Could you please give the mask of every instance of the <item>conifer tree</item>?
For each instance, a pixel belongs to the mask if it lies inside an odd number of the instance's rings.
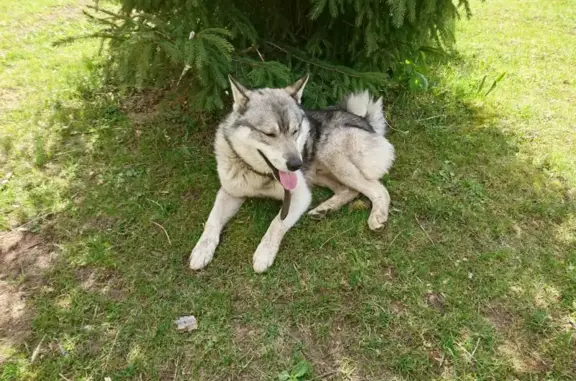
[[[307,103],[320,106],[334,101],[350,90],[365,88],[377,92],[387,88],[392,76],[425,51],[450,47],[454,39],[454,22],[461,12],[470,17],[469,0],[176,0],[119,0],[120,9],[113,12],[95,5],[86,14],[102,26],[99,32],[87,37],[103,37],[109,48],[109,72],[121,83],[136,86],[187,84],[195,108],[208,111],[223,107],[229,72],[249,86],[282,86],[306,72],[311,73],[311,81],[307,89]],[[410,67],[410,84],[424,84],[420,73]]]

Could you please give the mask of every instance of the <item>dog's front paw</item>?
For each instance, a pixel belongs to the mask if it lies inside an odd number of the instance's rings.
[[[256,251],[253,257],[253,268],[256,273],[262,273],[266,271],[274,262],[277,251],[266,247],[259,246]]]
[[[190,268],[194,270],[201,270],[212,260],[215,249],[217,245],[217,242],[210,240],[200,240],[194,248],[191,254],[190,259]]]
[[[377,230],[383,227],[386,222],[388,218],[388,213],[387,208],[379,208],[381,209],[372,210],[372,211],[369,217],[368,222],[369,228],[372,230]]]

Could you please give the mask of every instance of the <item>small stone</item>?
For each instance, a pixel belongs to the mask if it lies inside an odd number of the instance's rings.
[[[191,331],[197,329],[198,327],[197,319],[193,316],[189,315],[191,316],[183,316],[173,322],[177,324],[177,329],[181,331],[185,330],[186,331]]]

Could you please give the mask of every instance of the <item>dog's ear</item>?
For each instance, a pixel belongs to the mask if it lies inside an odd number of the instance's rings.
[[[291,97],[295,99],[297,103],[301,103],[301,98],[306,84],[309,78],[309,74],[307,74],[298,80],[293,84],[285,88],[285,91],[287,91]]]
[[[234,107],[233,105],[234,111],[245,107],[249,99],[248,95],[249,91],[243,86],[234,78],[230,75],[228,75],[229,81],[231,86],[234,103]]]

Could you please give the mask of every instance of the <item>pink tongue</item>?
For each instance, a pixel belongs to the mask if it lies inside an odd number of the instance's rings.
[[[296,173],[292,172],[285,172],[279,171],[280,182],[283,187],[287,190],[291,190],[295,188],[297,185],[298,179]]]

